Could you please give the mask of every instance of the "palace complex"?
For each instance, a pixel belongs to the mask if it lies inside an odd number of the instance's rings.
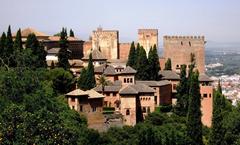
[[[89,40],[85,41],[72,37],[68,38],[69,44],[69,48],[68,48],[72,55],[69,61],[71,65],[71,69],[76,76],[79,76],[82,68],[87,66],[89,58],[89,54],[92,53],[96,81],[103,73],[111,83],[106,86],[99,85],[92,89],[85,91],[77,89],[65,94],[70,108],[86,115],[89,120],[94,124],[93,118],[97,116],[96,122],[100,121],[104,113],[104,109],[111,109],[113,114],[120,116],[124,125],[134,125],[146,117],[150,113],[155,111],[160,105],[174,105],[176,102],[176,88],[180,80],[179,76],[181,65],[186,64],[188,69],[194,55],[196,68],[199,71],[200,91],[202,98],[201,102],[202,118],[202,123],[207,126],[211,126],[213,89],[211,84],[212,80],[205,74],[205,41],[204,36],[163,36],[163,56],[159,56],[159,59],[161,70],[158,75],[161,75],[161,80],[157,81],[141,81],[135,79],[136,70],[126,65],[131,43],[119,43],[119,30],[105,30],[101,28],[96,28],[98,29],[93,31]],[[28,28],[22,31],[22,36],[25,41],[28,34],[32,33],[36,34],[37,38],[43,43],[48,53],[47,58],[46,57],[49,66],[52,62],[57,63],[57,56],[59,49],[59,36],[50,36],[30,28]],[[158,29],[138,29],[138,41],[136,42],[143,46],[148,55],[150,48],[156,45],[158,49]],[[164,70],[164,65],[167,59],[171,59],[172,67],[172,71]]]

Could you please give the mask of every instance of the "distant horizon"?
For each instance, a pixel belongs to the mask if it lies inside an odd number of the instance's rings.
[[[19,28],[23,29],[28,27],[32,27],[47,34],[52,35],[60,31],[63,26],[73,30],[78,38],[87,41],[93,30],[95,30],[100,26],[104,29],[114,29],[119,30],[119,42],[129,42],[137,40],[137,29],[146,28],[151,28],[158,29],[159,33],[159,39],[160,47],[162,44],[162,39],[164,35],[188,35],[205,36],[206,41],[216,43],[233,43],[240,46],[240,18],[240,11],[238,7],[240,4],[240,0],[204,0],[200,1],[190,0],[174,1],[172,0],[168,1],[162,0],[156,1],[134,0],[129,1],[125,0],[120,1],[96,0],[84,0],[80,1],[70,0],[67,1],[63,0],[43,0],[39,1],[25,0],[21,1],[17,0],[2,0],[1,4],[0,15],[1,20],[0,27],[0,33],[7,30],[9,23],[12,27],[12,32],[15,32]]]

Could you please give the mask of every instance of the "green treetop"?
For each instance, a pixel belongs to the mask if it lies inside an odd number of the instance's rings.
[[[150,80],[159,80],[159,76],[158,74],[160,70],[159,58],[158,55],[156,45],[154,45],[154,47],[150,49],[148,57],[149,67],[149,71],[150,69],[149,74]]]
[[[189,95],[188,96],[189,91],[188,84],[188,80],[186,74],[186,65],[181,65],[180,80],[180,82],[177,87],[177,93],[176,97],[177,99],[177,103],[175,107],[175,110],[176,114],[177,114],[181,116],[186,116],[188,111],[188,107]]]
[[[95,87],[96,86],[96,82],[94,74],[94,69],[92,57],[92,54],[90,54],[89,57],[88,65],[86,73],[87,78],[86,76],[86,83],[85,81],[86,85],[86,88],[89,90]]]
[[[142,46],[139,51],[139,53],[136,64],[137,64],[137,70],[136,79],[139,80],[149,80],[149,67],[148,60],[146,54],[146,52]]]
[[[64,68],[66,70],[68,70],[70,67],[69,61],[68,61],[70,57],[70,53],[68,51],[68,47],[67,34],[66,29],[62,28],[60,39],[59,43],[60,47],[60,49],[58,55],[58,66]]]
[[[201,114],[201,98],[199,82],[198,78],[199,76],[198,72],[193,72],[193,73],[190,77],[190,81],[189,100],[189,104],[187,118],[187,134],[190,140],[189,144],[192,145],[203,145],[202,135],[202,131]]]
[[[135,55],[136,57],[135,53],[136,49],[135,51],[135,45],[133,41],[131,44],[131,45],[128,57],[128,60],[126,65],[132,67],[134,66],[136,61],[136,58]]]
[[[16,37],[14,43],[14,49],[17,50],[22,51],[23,47],[22,38],[21,34],[21,30],[20,28],[17,32]]]
[[[6,36],[5,32],[3,32],[0,40],[0,57],[2,60],[2,62],[5,56],[6,40]]]
[[[164,70],[172,70],[171,60],[172,59],[168,58],[165,64],[165,66]]]
[[[75,37],[74,33],[72,29],[70,29],[70,33],[69,36],[71,37]]]

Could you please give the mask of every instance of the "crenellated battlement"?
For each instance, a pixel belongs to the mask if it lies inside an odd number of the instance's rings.
[[[167,40],[200,40],[204,41],[205,37],[203,36],[164,36],[164,39]]]
[[[151,33],[158,34],[158,29],[138,29],[138,34],[145,33]]]

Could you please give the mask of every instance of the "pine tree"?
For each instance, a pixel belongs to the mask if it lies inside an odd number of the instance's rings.
[[[67,47],[68,48],[67,34],[66,29],[62,28],[60,39],[59,43],[60,47],[60,49],[58,55],[58,66],[64,68],[66,70],[68,70],[70,67],[69,61],[68,61],[70,56],[70,52],[69,54]]]
[[[198,78],[199,76],[198,72],[193,72],[193,73],[190,78],[190,82],[189,99],[189,104],[187,118],[187,136],[191,137],[190,138],[190,140],[189,144],[192,145],[203,145],[202,136],[202,132],[201,113],[201,109],[200,111],[201,103],[201,98],[199,82]]]
[[[83,90],[87,90],[86,81],[87,76],[87,72],[85,68],[84,67],[81,71],[80,78],[79,76],[78,83],[78,87]]]
[[[14,53],[13,44],[12,34],[11,30],[11,26],[9,25],[7,33],[6,43],[5,54],[6,57],[5,58],[6,60],[4,61],[8,64],[9,64],[10,67],[14,67],[15,62],[13,54]]]
[[[149,67],[149,79],[152,80],[159,80],[159,76],[158,74],[160,70],[159,58],[158,55],[156,45],[154,45],[154,47],[150,49],[148,57]]]
[[[210,135],[209,144],[212,145],[223,145],[225,144],[224,141],[225,130],[223,126],[224,110],[226,105],[226,101],[224,97],[221,92],[221,86],[219,81],[218,86],[218,88],[215,92],[214,90],[213,101],[213,111],[212,122],[212,126]]]
[[[170,57],[169,59],[168,57],[166,64],[165,62],[165,66],[164,70],[172,70],[171,61]]]
[[[69,36],[71,37],[75,37],[74,34],[73,30],[71,29],[70,28],[70,32]]]
[[[180,80],[180,82],[177,87],[177,92],[176,96],[177,100],[177,103],[174,109],[175,113],[181,116],[186,116],[188,111],[188,107],[189,95],[188,96],[189,91],[188,84],[188,80],[186,74],[186,65],[181,65]]]
[[[6,36],[5,32],[3,32],[0,40],[0,57],[2,60],[1,61],[3,61],[5,57],[5,53],[6,43]],[[1,62],[1,63],[2,63],[3,62]]]
[[[87,78],[86,76],[86,83],[85,81],[86,85],[86,89],[90,90],[91,89],[95,87],[96,85],[95,77],[94,72],[94,68],[92,58],[92,54],[90,54],[89,57],[88,65],[86,73]]]
[[[137,64],[137,70],[136,79],[139,80],[149,80],[149,67],[148,60],[146,54],[146,52],[143,47],[141,47],[139,52],[136,64]]]
[[[23,49],[23,45],[21,33],[21,29],[20,28],[17,32],[16,37],[14,43],[14,48],[15,50],[19,50],[21,52]]]
[[[133,41],[131,44],[131,45],[128,57],[128,61],[126,65],[132,67],[134,66],[136,61],[135,56],[136,56],[135,53],[135,45]]]

